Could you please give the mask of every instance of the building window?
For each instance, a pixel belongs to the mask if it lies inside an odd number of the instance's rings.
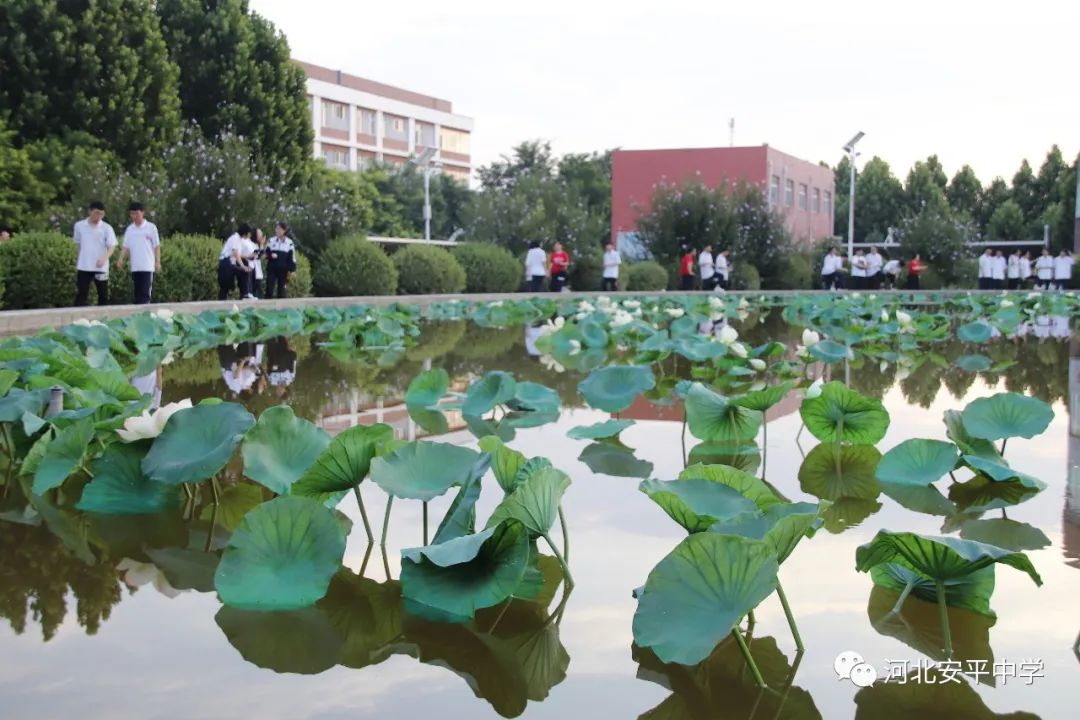
[[[779,203],[779,194],[780,180],[779,176],[773,175],[771,178],[769,199],[771,204],[775,205]]]
[[[463,168],[449,166],[444,168],[444,170],[450,178],[456,180],[465,185],[468,185],[470,178],[470,172]]]
[[[821,207],[821,192],[819,188],[813,188],[813,213],[820,213]]]
[[[439,136],[439,146],[442,150],[467,156],[470,152],[470,136],[468,132],[442,127]]]
[[[322,123],[323,127],[339,130],[348,131],[349,127],[348,106],[343,104],[329,101],[323,101],[323,112]]]
[[[435,126],[427,123],[416,122],[415,125],[415,145],[419,147],[435,147]]]
[[[322,150],[323,158],[327,165],[331,167],[346,169],[349,167],[349,156],[348,151],[342,148],[324,146]]]
[[[376,122],[376,111],[358,107],[358,120],[359,126],[358,130],[360,134],[366,135],[374,137],[377,133]]]
[[[785,180],[785,205],[789,207],[794,205],[794,180]]]
[[[833,197],[831,191],[825,191],[825,208],[824,210],[825,214],[831,216],[833,212]]]
[[[808,209],[808,188],[806,184],[799,184],[799,209],[804,211]]]
[[[384,138],[399,141],[407,141],[408,139],[406,118],[385,114],[384,117]]]

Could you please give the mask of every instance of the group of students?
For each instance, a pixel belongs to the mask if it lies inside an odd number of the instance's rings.
[[[287,223],[280,221],[275,224],[274,235],[268,242],[262,231],[242,222],[235,232],[226,239],[219,256],[218,268],[219,300],[226,300],[235,287],[241,299],[256,299],[263,296],[263,283],[266,282],[265,297],[285,298],[288,281],[296,270],[295,246]],[[265,272],[263,266],[264,258],[266,262]]]
[[[700,286],[702,290],[730,289],[730,279],[732,267],[729,250],[722,250],[714,256],[710,245],[706,245],[696,257],[698,271],[697,275],[700,279]],[[680,263],[681,290],[694,290],[696,276],[694,270],[695,260],[694,250],[684,244],[681,248],[683,254]]]
[[[543,292],[544,282],[549,279],[548,289],[552,292],[560,292],[567,288],[568,274],[570,266],[570,256],[560,242],[555,242],[550,259],[538,241],[531,241],[524,261],[526,288],[528,292]],[[621,262],[621,255],[615,248],[614,244],[609,243],[604,252],[602,262],[602,289],[607,292],[616,290]]]
[[[821,287],[825,290],[850,288],[856,290],[896,289],[900,287],[900,276],[906,269],[907,273],[905,285],[905,289],[920,289],[920,274],[926,267],[919,254],[915,254],[910,260],[890,258],[880,252],[876,246],[872,246],[868,254],[861,248],[855,249],[850,259],[850,273],[845,266],[845,257],[839,253],[835,247],[831,247],[822,262],[821,275]]]
[[[244,342],[233,345],[220,345],[217,350],[223,383],[235,399],[261,394],[269,387],[278,398],[284,398],[296,377],[297,367],[297,354],[285,336],[272,338],[265,343]]]
[[[1016,249],[1006,258],[1001,251],[988,248],[978,259],[978,288],[983,290],[1028,288],[1065,290],[1070,284],[1074,257],[1066,250],[1062,249],[1058,256],[1053,256],[1048,248],[1044,247],[1040,256],[1033,263],[1030,251],[1023,251]]]
[[[77,245],[75,307],[88,305],[90,285],[95,286],[98,306],[109,304],[108,284],[111,258],[116,254],[115,267],[121,270],[129,259],[134,289],[133,304],[150,304],[155,273],[161,273],[161,238],[156,225],[145,218],[145,208],[141,202],[132,202],[128,207],[130,223],[124,230],[122,245],[118,241],[114,228],[105,220],[106,208],[100,200],[89,202],[87,216],[73,225],[73,242]],[[226,300],[233,287],[237,287],[240,299],[261,297],[264,278],[268,281],[266,296],[284,298],[289,280],[296,269],[295,247],[287,223],[277,222],[274,237],[267,241],[261,231],[243,224],[224,243],[219,258],[218,268],[219,300]],[[265,258],[267,267],[264,275],[262,262]]]

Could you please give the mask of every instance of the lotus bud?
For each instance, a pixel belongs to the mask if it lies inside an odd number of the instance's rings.
[[[749,360],[750,367],[757,371],[761,371],[765,370],[767,366],[765,362],[758,358],[753,358]]]
[[[805,328],[802,333],[802,342],[803,346],[808,347],[812,346],[818,343],[821,339],[819,333],[809,328]]]
[[[805,393],[805,399],[813,399],[821,396],[824,382],[823,378],[817,378],[807,389]]]

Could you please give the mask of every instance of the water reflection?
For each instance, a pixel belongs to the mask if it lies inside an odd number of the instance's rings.
[[[1007,718],[1011,720],[1039,720],[1039,716],[1031,713],[1021,712],[998,714],[989,709],[980,695],[961,677],[951,681],[943,681],[941,671],[932,668],[928,670],[915,670],[899,680],[888,682],[879,681],[870,687],[860,690],[855,697],[857,707],[856,720],[906,720],[924,716],[950,718],[963,718],[967,720],[992,720],[998,718]]]

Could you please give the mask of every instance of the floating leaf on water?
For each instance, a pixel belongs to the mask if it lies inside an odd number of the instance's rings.
[[[242,449],[245,476],[279,494],[288,494],[292,484],[303,476],[329,444],[331,440],[327,432],[307,420],[296,417],[291,407],[283,404],[264,410],[253,428],[246,435]]]
[[[142,470],[153,480],[175,485],[191,482],[200,482],[213,476],[227,463],[246,432],[255,424],[255,419],[241,404],[224,402],[216,404],[201,403],[193,407],[179,410],[170,416],[163,431],[156,439],[142,462]]]
[[[957,336],[960,341],[980,344],[985,343],[990,340],[992,334],[992,330],[990,326],[981,322],[972,322],[959,327],[957,330]]]
[[[618,435],[624,430],[635,424],[633,420],[615,420],[613,419],[585,426],[576,426],[567,432],[567,437],[572,439],[581,440],[589,440],[604,439],[614,437]]]
[[[992,441],[1015,437],[1032,438],[1046,430],[1055,415],[1048,404],[1039,399],[1009,392],[973,400],[962,412],[962,421],[967,433],[974,437]]]
[[[908,439],[887,452],[881,459],[876,468],[876,476],[879,481],[897,484],[929,485],[939,480],[955,468],[958,458],[958,449],[953,443],[924,439]]]
[[[653,472],[653,463],[639,459],[634,455],[633,451],[625,446],[609,441],[593,442],[585,447],[579,455],[578,460],[586,464],[592,472],[618,477],[641,478],[648,478]]]
[[[490,460],[489,455],[456,445],[424,441],[417,441],[406,444],[392,453],[374,459],[371,463],[371,479],[392,497],[429,501],[445,493],[453,486],[465,484],[470,477],[481,476],[487,471]]]
[[[804,399],[800,409],[800,414],[808,430],[821,442],[843,441],[863,445],[873,445],[883,438],[888,428],[890,419],[881,402],[864,396],[836,381],[822,385],[820,394],[816,397]]]
[[[619,365],[600,368],[592,371],[587,378],[578,384],[578,390],[591,407],[608,412],[619,412],[628,408],[638,395],[654,387],[656,380],[650,367],[637,365]]]

